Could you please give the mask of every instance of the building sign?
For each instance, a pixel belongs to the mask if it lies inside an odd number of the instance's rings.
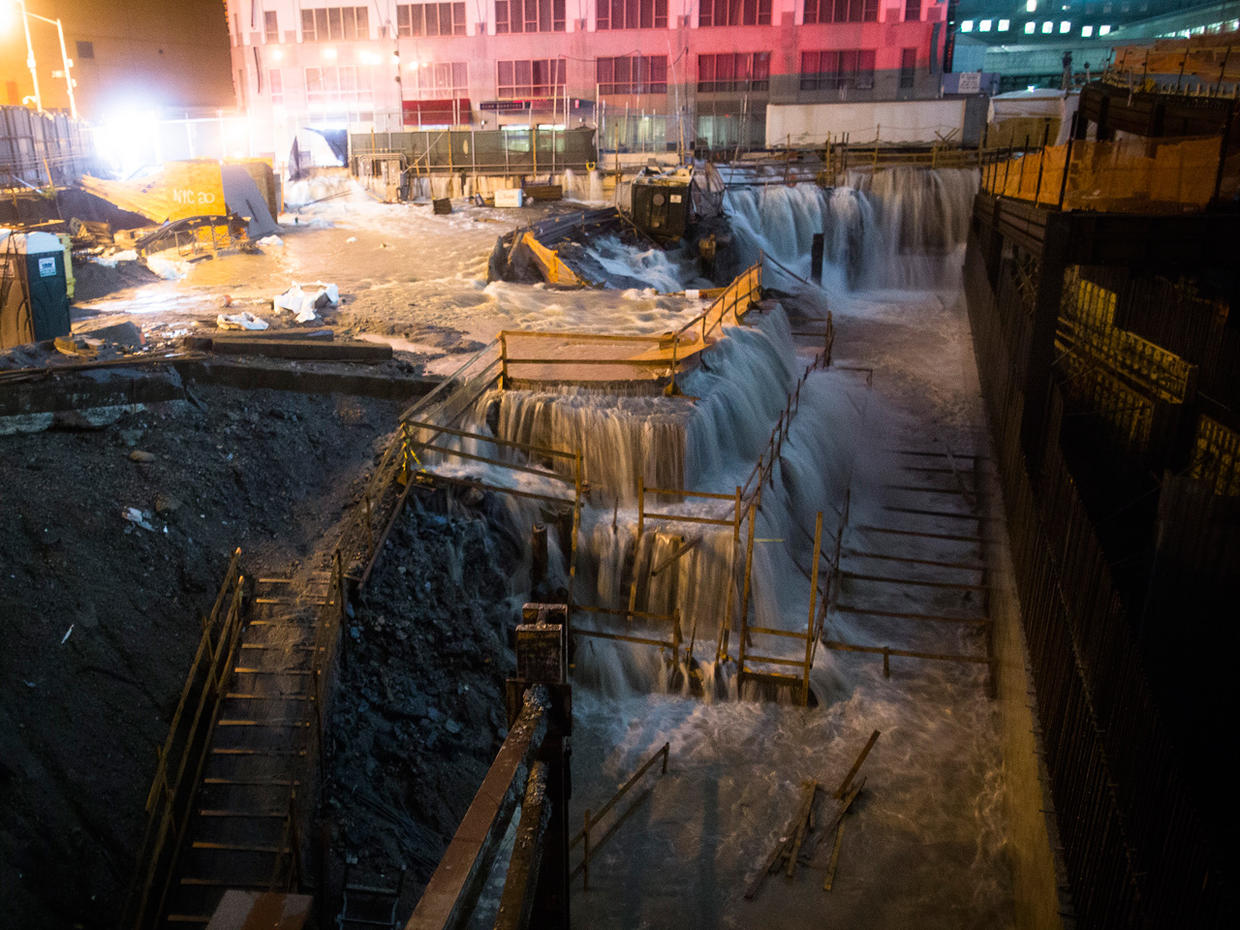
[[[973,72],[963,72],[958,75],[957,93],[962,94],[977,94],[981,92],[981,71],[975,71]]]
[[[535,111],[563,111],[565,103],[564,98],[545,97],[508,100],[482,101],[479,105],[479,110],[500,113],[519,113]],[[569,113],[584,115],[593,112],[595,104],[593,100],[578,98],[568,98]]]
[[[533,101],[529,100],[499,100],[495,101],[484,101],[479,104],[479,110],[499,113],[520,112],[525,112],[531,109]]]

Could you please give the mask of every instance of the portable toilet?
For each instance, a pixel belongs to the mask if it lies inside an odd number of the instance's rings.
[[[18,232],[0,229],[0,349],[69,335],[71,330],[67,286],[66,254],[57,235],[43,232]]]

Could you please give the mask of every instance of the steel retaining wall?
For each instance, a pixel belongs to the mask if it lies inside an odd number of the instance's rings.
[[[1189,761],[1179,754],[1174,734],[1156,708],[1127,606],[1112,579],[1110,566],[1059,443],[1064,408],[1057,388],[1048,384],[1046,395],[1027,396],[1029,386],[1048,383],[1030,376],[1029,347],[1036,321],[1029,301],[1021,297],[1044,271],[1040,259],[1003,250],[983,211],[977,215],[969,241],[964,274],[977,363],[996,445],[1045,763],[1075,917],[1080,926],[1110,928],[1130,927],[1215,926],[1221,922],[1227,892],[1212,858],[1209,825],[1195,808],[1187,780]],[[1029,449],[1039,464],[1030,469]]]

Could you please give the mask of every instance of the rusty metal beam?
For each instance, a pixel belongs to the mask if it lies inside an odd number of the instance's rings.
[[[515,807],[524,790],[527,774],[547,732],[550,697],[545,686],[535,685],[526,690],[522,710],[510,731],[408,922],[404,930],[441,930],[464,927],[510,821]]]

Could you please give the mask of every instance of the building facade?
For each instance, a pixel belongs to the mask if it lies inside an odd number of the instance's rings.
[[[37,76],[40,102],[45,110],[69,110],[65,72],[66,59],[74,86],[76,109],[84,118],[96,122],[138,111],[168,115],[231,108],[234,94],[228,76],[228,41],[218,0],[93,0],[89,3],[71,3],[64,0],[27,0],[20,6],[13,0],[0,0],[0,105],[35,105],[34,83]],[[63,31],[64,44],[62,48],[57,22]],[[28,62],[33,52],[34,76]]]
[[[273,153],[301,127],[386,131],[435,126],[495,128],[507,125],[595,126],[604,150],[656,151],[704,142],[716,146],[762,145],[766,104],[921,99],[940,96],[946,5],[935,0],[491,0],[407,3],[388,0],[345,6],[316,5],[313,0],[228,0],[227,9],[237,101],[255,125],[271,133]]]

